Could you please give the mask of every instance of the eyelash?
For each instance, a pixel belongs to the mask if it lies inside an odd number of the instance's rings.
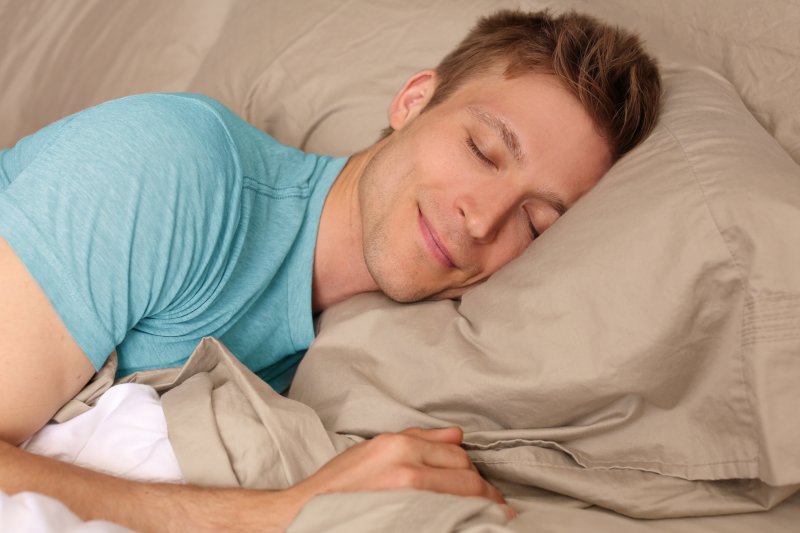
[[[470,151],[484,163],[488,166],[494,167],[496,166],[493,161],[488,158],[478,147],[471,136],[467,136],[465,141]]]
[[[531,239],[534,240],[540,236],[541,234],[536,228],[532,220],[528,219],[529,221],[529,228]]]

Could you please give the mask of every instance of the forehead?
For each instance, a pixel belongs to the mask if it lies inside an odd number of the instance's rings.
[[[593,186],[612,164],[610,147],[581,103],[553,74],[529,73],[509,79],[499,74],[486,75],[466,81],[441,105],[487,135],[493,135],[508,148],[511,158],[519,165],[546,178],[569,182],[578,196]]]

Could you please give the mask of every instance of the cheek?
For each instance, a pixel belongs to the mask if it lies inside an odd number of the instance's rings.
[[[487,276],[492,274],[523,253],[532,242],[526,233],[521,233],[517,225],[512,225],[496,243],[494,248],[487,251]]]
[[[409,160],[413,162],[413,171],[419,180],[429,186],[433,186],[444,191],[452,191],[460,186],[470,171],[464,148],[460,146],[456,135],[452,132],[436,130],[430,130],[427,135],[419,135],[409,146]]]
[[[528,247],[532,244],[531,240],[526,233],[526,234],[516,240],[513,247],[510,248],[509,253],[507,257],[506,263],[507,263],[523,254]]]
[[[409,159],[403,151],[403,146],[399,144],[390,144],[385,147],[372,158],[365,169],[359,184],[362,203],[362,210],[380,210],[378,206],[385,206],[392,203],[398,196],[403,188],[409,181],[409,177],[413,172],[413,165]]]

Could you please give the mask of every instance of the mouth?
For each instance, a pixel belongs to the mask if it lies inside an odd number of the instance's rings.
[[[446,248],[433,229],[429,224],[427,220],[420,210],[418,218],[420,229],[424,240],[429,250],[436,261],[445,268],[455,268],[455,264]]]

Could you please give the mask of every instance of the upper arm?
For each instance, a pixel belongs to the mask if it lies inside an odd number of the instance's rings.
[[[81,390],[95,372],[94,367],[67,330],[44,293],[6,241],[0,236],[0,348],[0,439],[17,445],[44,425],[60,407]]]

